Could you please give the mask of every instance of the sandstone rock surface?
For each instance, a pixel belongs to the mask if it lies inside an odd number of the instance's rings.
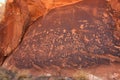
[[[42,17],[38,18],[35,22],[30,25],[25,34],[23,38],[21,43],[19,45],[13,52],[6,60],[3,65],[5,67],[9,68],[27,69],[31,69],[38,68],[38,69],[51,67],[59,69],[66,68],[76,68],[74,69],[84,68],[95,65],[108,64],[114,63],[115,62],[120,63],[120,40],[119,31],[116,25],[116,23],[113,15],[112,10],[107,1],[101,0],[84,0],[79,2],[72,4],[60,7],[53,9],[47,13]]]

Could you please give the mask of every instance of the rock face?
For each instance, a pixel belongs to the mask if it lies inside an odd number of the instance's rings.
[[[88,67],[94,65],[105,64],[109,64],[113,62],[120,62],[120,36],[117,35],[116,32],[119,33],[117,29],[116,24],[113,18],[111,8],[108,4],[108,2],[103,0],[85,0],[80,2],[66,6],[56,8],[52,10],[44,16],[43,17],[36,20],[29,28],[25,34],[23,39],[21,43],[13,53],[6,60],[3,65],[5,67],[15,67],[19,69],[29,69],[37,67],[38,68],[56,67],[63,68],[79,68],[84,67],[82,68]]]
[[[20,2],[17,0],[13,2],[9,2],[12,0],[8,0],[7,4],[6,2],[6,7],[4,17],[5,18],[1,21],[0,25],[1,29],[0,30],[1,34],[0,32],[0,46],[1,52],[0,50],[0,55],[3,55],[4,57],[9,55],[13,49],[15,49],[21,40],[21,38],[23,34],[26,24],[28,24],[29,20],[29,10],[28,12],[27,7],[24,1],[20,1]],[[19,6],[16,4],[19,3]],[[3,60],[0,60],[1,63]]]
[[[3,17],[5,6],[5,4],[0,2],[0,11],[1,9],[0,14],[0,22]]]
[[[0,56],[1,54],[0,58],[0,62],[1,64],[4,60],[4,57],[8,56],[19,44],[20,43],[23,36],[30,24],[31,25],[36,20],[40,17],[44,15],[50,10],[53,8],[62,6],[63,5],[67,5],[71,3],[71,4],[81,0],[61,0],[57,1],[49,0],[49,3],[44,0],[31,0],[33,1],[29,0],[7,0],[6,4],[4,17],[0,23]],[[67,3],[64,3],[65,2]]]

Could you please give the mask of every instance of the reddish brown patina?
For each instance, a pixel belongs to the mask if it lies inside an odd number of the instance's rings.
[[[88,67],[93,65],[108,64],[116,62],[120,63],[120,27],[120,22],[119,24],[120,18],[119,9],[115,10],[116,9],[114,6],[110,6],[109,2],[105,0],[85,0],[70,4],[59,7],[57,7],[46,12],[47,8],[42,7],[41,15],[34,15],[34,10],[32,15],[28,12],[32,12],[32,8],[31,10],[27,9],[26,5],[23,6],[24,2],[25,1],[21,0],[21,4],[17,5],[18,2],[15,2],[11,3],[11,10],[15,11],[19,11],[18,12],[17,14],[13,12],[14,16],[7,18],[9,16],[5,17],[5,23],[3,19],[5,26],[19,26],[15,28],[14,29],[10,27],[6,30],[10,33],[5,33],[1,35],[0,37],[3,35],[3,39],[0,40],[7,44],[2,44],[2,48],[5,45],[7,49],[5,49],[1,48],[1,52],[3,50],[1,57],[8,54],[13,50],[13,52],[8,57],[3,64],[3,66],[8,68],[12,67],[20,69],[26,69],[41,68],[56,67],[61,69],[64,68],[76,68],[74,69]],[[10,10],[8,10],[9,12],[6,12],[6,16],[7,14],[10,16]],[[15,5],[19,8],[12,9]],[[14,30],[18,29],[18,32],[14,32]],[[9,18],[14,18],[10,21],[9,22],[10,19]],[[11,22],[16,21],[15,24]],[[5,36],[10,36],[10,38],[8,37],[4,37]],[[7,43],[7,39],[9,42],[11,43]],[[19,41],[21,43],[18,45]],[[11,35],[13,35],[12,37],[11,39]],[[8,50],[5,52],[3,51]],[[20,33],[19,31],[20,28]],[[14,33],[19,33],[17,34]]]

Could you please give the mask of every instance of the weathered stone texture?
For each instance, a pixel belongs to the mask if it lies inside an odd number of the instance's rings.
[[[56,66],[62,68],[73,68],[88,67],[94,65],[104,64],[108,64],[114,62],[120,62],[120,40],[117,35],[114,34],[117,28],[111,12],[110,6],[108,6],[108,2],[103,0],[85,0],[80,2],[66,6],[58,8],[56,8],[52,10],[47,14],[41,18],[40,18],[30,26],[24,37],[22,42],[14,52],[8,60],[6,60],[7,66],[14,66],[18,68],[24,69],[25,68],[34,68],[34,66],[39,66],[37,67],[43,68],[52,66]]]

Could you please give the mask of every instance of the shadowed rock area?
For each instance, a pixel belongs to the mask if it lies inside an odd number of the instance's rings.
[[[94,65],[107,64],[113,63],[115,62],[120,63],[120,38],[119,36],[114,33],[119,31],[117,31],[117,29],[116,24],[113,18],[111,8],[108,4],[108,2],[103,0],[85,0],[80,2],[66,6],[58,8],[56,8],[52,10],[44,16],[36,20],[29,28],[25,34],[23,39],[21,43],[13,53],[6,60],[3,65],[5,67],[14,67],[20,69],[24,69],[41,68],[56,67],[61,69],[64,68],[76,68],[74,69],[90,67]]]

